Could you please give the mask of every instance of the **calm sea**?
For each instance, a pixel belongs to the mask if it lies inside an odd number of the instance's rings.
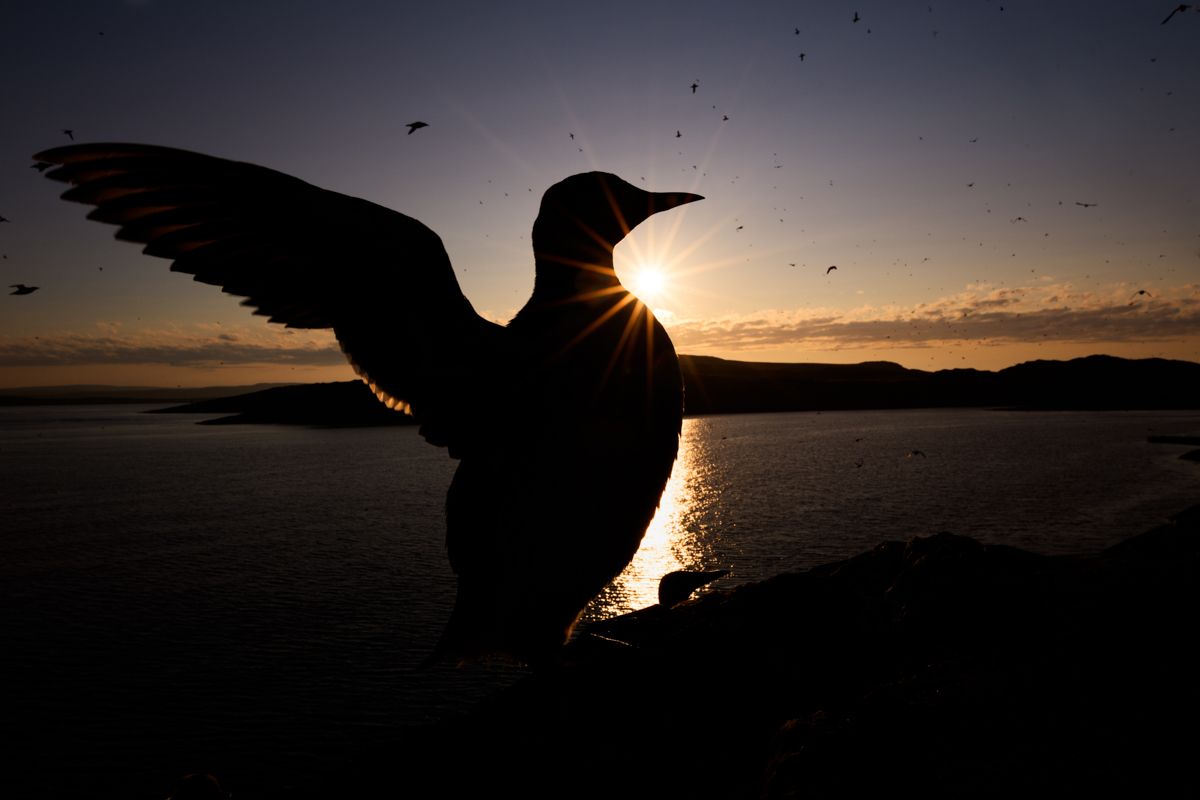
[[[218,767],[257,775],[276,786],[337,765],[362,746],[378,746],[403,729],[457,713],[521,675],[519,668],[419,669],[450,612],[455,582],[444,555],[442,507],[455,464],[411,430],[195,426],[196,417],[144,414],[144,406],[0,408],[0,632],[5,722],[15,769],[52,789],[63,775],[98,771],[146,775]],[[1160,522],[1200,498],[1200,467],[1177,458],[1188,447],[1147,444],[1150,433],[1200,433],[1198,412],[1051,413],[974,410],[920,410],[725,416],[686,420],[681,455],[658,515],[634,564],[590,607],[589,616],[605,616],[652,604],[660,575],[677,568],[731,568],[727,586],[854,555],[882,541],[949,531],[1048,553],[1092,552]]]

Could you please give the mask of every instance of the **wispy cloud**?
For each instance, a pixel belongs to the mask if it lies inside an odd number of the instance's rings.
[[[951,342],[999,344],[1033,342],[1115,343],[1160,341],[1200,336],[1200,285],[1191,284],[1141,295],[1132,285],[1115,284],[1102,290],[1083,291],[1064,283],[1020,287],[972,285],[959,293],[909,307],[867,305],[846,312],[827,309],[781,311],[773,310],[712,320],[679,320],[668,327],[677,348],[692,351],[709,349],[752,350],[801,345],[823,349],[940,346]]]
[[[671,314],[662,316],[679,351],[696,353],[765,350],[800,346],[815,350],[901,348],[935,348],[955,344],[1071,343],[1104,344],[1200,339],[1200,283],[1138,294],[1139,287],[1117,283],[1100,290],[1085,290],[1050,280],[1018,288],[976,284],[960,292],[910,307],[864,305],[854,309],[765,310],[757,313],[706,320],[673,319]],[[126,331],[120,324],[99,324],[92,333],[71,332],[35,337],[0,337],[0,367],[69,366],[115,364],[161,364],[179,366],[202,366],[266,364],[299,366],[340,366],[346,361],[331,333],[320,331],[291,331],[270,326],[259,329],[201,325],[183,329]]]
[[[277,364],[299,366],[326,366],[346,363],[332,336],[307,332],[299,334],[287,331],[264,333],[242,330],[229,331],[213,330],[203,326],[185,331],[180,330],[123,332],[120,325],[100,324],[96,333],[71,332],[33,337],[0,337],[0,367],[69,366],[107,364],[163,364],[175,366],[205,366],[259,364]]]

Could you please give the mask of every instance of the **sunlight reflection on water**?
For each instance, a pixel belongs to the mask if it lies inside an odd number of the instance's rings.
[[[632,562],[589,606],[584,619],[601,619],[626,613],[657,603],[658,583],[663,575],[676,570],[696,570],[706,568],[706,560],[712,559],[712,543],[705,534],[706,525],[699,522],[716,503],[718,491],[710,482],[712,464],[710,459],[707,421],[699,419],[686,419],[683,423],[679,452],[656,514],[648,527],[640,547]]]

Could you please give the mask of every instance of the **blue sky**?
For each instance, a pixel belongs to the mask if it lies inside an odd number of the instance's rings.
[[[0,246],[0,282],[40,285],[37,294],[0,299],[0,386],[65,383],[218,384],[352,378],[328,335],[277,331],[210,286],[195,285],[83,217],[87,208],[58,201],[61,188],[29,168],[33,152],[68,141],[130,141],[169,145],[261,164],[413,215],[442,235],[464,291],[478,310],[502,321],[522,306],[533,284],[529,233],[542,190],[571,173],[602,168],[652,190],[699,192],[707,199],[643,224],[617,251],[618,273],[630,284],[654,264],[667,275],[663,292],[648,298],[681,351],[750,360],[851,362],[884,358],[917,368],[1000,367],[1023,360],[1102,353],[1200,358],[1200,11],[1163,19],[1173,6],[1138,2],[1031,2],[479,3],[185,2],[178,0],[7,3],[0,47],[6,89],[0,106]],[[405,124],[420,119],[430,126],[407,136]]]

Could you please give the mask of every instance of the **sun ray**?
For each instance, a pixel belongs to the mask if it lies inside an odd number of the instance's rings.
[[[626,305],[637,299],[632,295],[625,292],[625,296],[616,302],[567,343],[558,353],[559,356],[563,355],[590,335],[617,313]]]

